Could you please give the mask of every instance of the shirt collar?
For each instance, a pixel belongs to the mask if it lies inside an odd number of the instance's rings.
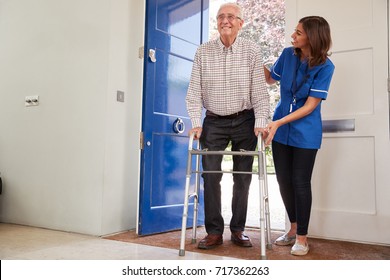
[[[228,48],[226,48],[224,44],[222,42],[220,36],[217,40],[217,43],[218,47],[222,53],[225,50],[231,50],[232,52],[233,53],[237,51],[238,45],[238,41],[241,39],[238,37],[237,36],[233,44]]]

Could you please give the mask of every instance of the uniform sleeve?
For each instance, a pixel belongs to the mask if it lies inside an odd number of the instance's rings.
[[[323,99],[324,100],[327,98],[328,92],[333,74],[334,72],[334,65],[330,62],[327,63],[327,64],[323,66],[321,70],[315,76],[310,90],[309,95],[310,96]]]
[[[268,91],[266,85],[265,76],[263,70],[263,65],[261,59],[260,49],[256,46],[254,49],[254,58],[251,65],[252,70],[251,85],[251,102],[254,110],[255,116],[255,128],[264,128],[267,124],[270,112],[270,104]]]
[[[270,70],[271,74],[271,76],[274,80],[279,81],[281,80],[283,71],[284,62],[286,55],[286,50],[288,49],[284,49],[282,53],[271,68]]]
[[[200,49],[198,48],[195,55],[192,70],[191,77],[187,93],[186,100],[186,104],[188,113],[191,120],[192,126],[193,128],[202,126],[202,122],[201,118],[202,112],[202,98],[201,77],[202,79],[201,72],[201,68]]]

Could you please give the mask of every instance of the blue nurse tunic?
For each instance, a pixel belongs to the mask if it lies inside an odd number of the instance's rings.
[[[273,119],[274,121],[280,119],[303,106],[309,96],[323,99],[324,101],[327,97],[328,91],[335,67],[329,58],[323,64],[310,68],[308,66],[307,61],[301,62],[298,56],[294,54],[293,46],[284,49],[282,53],[271,69],[271,77],[275,80],[280,81],[280,93],[281,97],[276,107]],[[318,106],[308,115],[302,118],[279,127],[275,135],[273,140],[282,144],[301,148],[314,149],[320,149],[322,137],[321,101]]]

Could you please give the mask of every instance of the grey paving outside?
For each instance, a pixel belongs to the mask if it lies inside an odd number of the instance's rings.
[[[279,192],[279,188],[274,174],[268,174],[267,178],[268,184],[268,191],[270,214],[271,229],[276,230],[285,230],[285,211],[281,197]],[[250,189],[248,205],[247,226],[250,227],[259,227],[260,223],[259,190],[258,176],[254,174]],[[231,205],[232,185],[233,183],[232,178],[232,174],[224,173],[222,180],[222,210],[225,224],[229,223],[231,216]]]

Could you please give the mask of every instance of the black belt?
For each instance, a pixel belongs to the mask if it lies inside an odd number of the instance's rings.
[[[234,119],[241,115],[247,114],[253,112],[253,109],[248,110],[248,109],[229,115],[225,115],[225,116],[215,114],[208,110],[206,112],[206,116],[217,118],[224,119]]]

